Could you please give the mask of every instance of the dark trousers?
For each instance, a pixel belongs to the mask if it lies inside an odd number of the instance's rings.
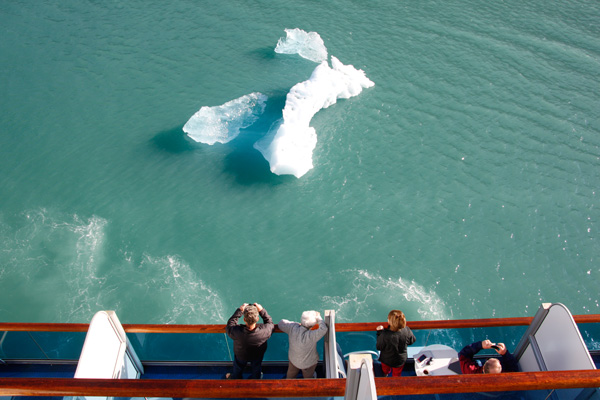
[[[262,356],[260,359],[250,360],[246,361],[238,359],[238,357],[234,355],[233,366],[233,371],[231,375],[231,379],[242,379],[242,373],[248,362],[250,362],[252,371],[250,379],[261,379]]]

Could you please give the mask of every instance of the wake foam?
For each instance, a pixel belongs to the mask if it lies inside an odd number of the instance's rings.
[[[316,62],[321,62],[327,60],[327,50],[322,39],[318,33],[314,32],[306,32],[303,30],[296,28],[294,29],[285,29],[286,34],[286,38],[280,38],[276,46],[274,52],[282,54],[297,54],[306,59]]]
[[[136,267],[137,276],[134,293],[145,298],[144,293],[152,293],[152,301],[151,313],[143,320],[151,320],[157,323],[221,323],[225,318],[223,304],[217,292],[204,282],[186,262],[177,256],[171,255],[160,257],[156,257],[146,254],[141,261],[140,265]],[[155,277],[149,281],[148,276]]]
[[[238,136],[241,129],[247,128],[253,124],[264,111],[266,102],[268,97],[258,92],[255,92],[230,101],[220,106],[209,107],[204,106],[190,118],[184,126],[183,130],[192,139],[199,142],[211,145],[217,142],[222,143],[226,143],[232,140]]]
[[[178,255],[157,256],[146,254],[137,255],[129,251],[121,250],[117,253],[107,254],[107,250],[114,247],[105,245],[109,240],[107,233],[108,220],[94,215],[88,218],[42,209],[25,212],[12,226],[4,223],[0,215],[0,288],[4,296],[0,297],[0,310],[5,319],[40,321],[48,320],[64,322],[81,323],[89,322],[96,311],[103,309],[115,310],[122,320],[143,323],[220,323],[226,318],[223,305],[217,292],[213,289]],[[15,307],[15,304],[27,304],[27,307]],[[31,296],[31,290],[36,291],[36,296]]]
[[[344,296],[323,296],[322,299],[324,303],[323,308],[327,309],[333,307],[336,312],[336,318],[342,321],[355,321],[359,320],[370,321],[385,321],[390,310],[401,308],[409,320],[421,319],[425,320],[448,319],[445,308],[445,304],[434,291],[426,289],[414,281],[406,281],[401,278],[386,278],[365,270],[345,270],[342,275],[353,276],[352,289]],[[418,314],[418,319],[414,313],[415,309]],[[381,310],[385,310],[382,314]]]
[[[99,271],[105,257],[105,245],[107,220],[97,216],[83,218],[75,214],[69,215],[44,209],[37,209],[22,214],[15,231],[4,229],[0,254],[1,274],[4,283],[12,281],[12,286],[3,286],[3,292],[15,302],[25,301],[36,305],[25,309],[15,308],[22,318],[36,320],[57,320],[57,313],[61,322],[87,322],[96,309],[99,290],[105,284],[106,280]],[[38,295],[34,298],[19,290],[22,287],[34,288]],[[22,315],[23,312],[35,313],[35,315]]]
[[[342,272],[344,276],[354,276],[349,293],[344,296],[323,296],[321,309],[336,309],[336,320],[349,322],[366,321],[386,321],[388,312],[395,308],[403,311],[409,320],[446,320],[452,318],[452,313],[447,313],[445,302],[432,290],[428,290],[414,281],[406,281],[401,278],[386,277],[364,270],[348,270]],[[431,330],[426,333],[427,337],[422,337],[416,332],[418,340],[425,339],[425,344],[438,343],[446,343],[451,347],[458,349],[465,345],[464,338],[455,330]]]
[[[283,115],[282,123],[254,145],[269,163],[271,172],[279,175],[290,174],[300,178],[313,167],[312,160],[312,154],[317,142],[316,131],[309,124],[314,115],[320,110],[336,103],[337,99],[346,99],[360,94],[364,88],[373,87],[374,83],[366,77],[364,71],[355,68],[351,65],[345,65],[332,55],[331,60],[332,68],[324,61],[315,68],[309,80],[295,84],[287,95]]]

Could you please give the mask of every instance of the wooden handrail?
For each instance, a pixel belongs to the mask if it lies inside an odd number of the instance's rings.
[[[0,323],[0,331],[15,331],[28,332],[87,332],[90,324],[82,323],[10,323]]]
[[[413,395],[420,394],[453,393],[497,392],[533,390],[600,387],[600,370],[577,370],[575,371],[559,371],[529,372],[494,374],[483,374],[440,376],[385,378],[376,378],[377,395],[381,396],[386,395],[409,394]]]
[[[175,379],[159,380],[154,379],[128,380],[49,378],[0,378],[0,396],[103,396],[126,397],[157,397],[234,398],[238,397],[251,398],[280,397],[320,397],[343,396],[345,391],[345,379],[291,380],[184,380]],[[559,371],[495,374],[384,378],[376,378],[375,382],[378,395],[404,395],[487,392],[600,387],[600,370],[578,370],[576,371]]]
[[[525,326],[530,324],[534,317],[515,317],[513,318],[471,319],[449,320],[415,321],[408,321],[407,325],[413,330],[442,329],[475,328],[518,326]],[[187,325],[153,324],[123,324],[125,331],[131,333],[225,333],[225,325],[221,324]],[[0,323],[0,331],[53,332],[87,332],[89,324],[79,323]],[[374,331],[377,326],[383,324],[382,322],[369,322],[365,323],[336,323],[336,332],[351,332]],[[588,315],[577,315],[573,316],[576,323],[600,323],[600,314],[590,314]],[[277,327],[275,332],[281,332]]]
[[[529,325],[534,317],[519,317],[517,318],[478,319],[444,320],[420,321],[407,321],[407,325],[413,330],[444,329],[471,328],[480,327],[497,327],[516,326]],[[336,332],[361,331],[375,331],[377,326],[384,323],[372,322],[374,323],[336,323]],[[600,323],[600,315],[598,315],[598,320]]]

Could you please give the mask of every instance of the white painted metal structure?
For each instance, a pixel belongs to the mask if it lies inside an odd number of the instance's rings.
[[[128,339],[122,326],[114,311],[99,311],[94,316],[89,326],[74,377],[79,378],[122,379],[138,379],[143,372],[143,367]],[[103,399],[96,397],[91,397],[88,399]]]
[[[331,379],[346,378],[346,370],[342,356],[339,354],[337,345],[335,329],[335,310],[325,310],[325,321],[329,328],[324,340],[324,359],[326,378]]]
[[[138,379],[143,372],[143,367],[128,339],[122,326],[114,311],[99,311],[94,316],[88,329],[75,374],[75,378],[125,379]]]
[[[374,378],[373,365],[373,360],[371,354],[352,353],[349,357],[348,368],[348,374],[346,382],[345,395],[344,400],[377,400],[377,394]]]
[[[524,372],[574,370],[588,370],[596,368],[578,328],[569,310],[561,303],[543,303],[516,348],[514,354],[519,363],[520,370]],[[576,399],[579,395],[586,397],[590,391],[579,389],[556,390],[552,395],[561,400]]]

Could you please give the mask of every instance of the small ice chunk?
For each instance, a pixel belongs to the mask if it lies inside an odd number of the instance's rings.
[[[314,32],[307,32],[296,27],[295,29],[285,29],[287,37],[285,38],[280,38],[274,51],[277,53],[286,54],[297,54],[306,59],[316,62],[321,62],[327,60],[327,50],[322,39],[318,33]]]
[[[281,124],[272,128],[270,132],[262,139],[255,143],[254,147],[261,152],[270,165],[271,171],[277,175],[290,174],[299,178],[312,168],[312,154],[317,142],[316,131],[309,124],[314,115],[322,108],[326,108],[335,103],[338,98],[348,98],[358,95],[365,88],[374,86],[373,82],[368,79],[363,71],[355,69],[352,65],[345,65],[332,55],[331,59],[332,67],[325,61],[315,68],[310,78],[293,86],[287,95]]]
[[[209,107],[204,106],[190,118],[184,126],[183,130],[191,138],[195,141],[211,145],[217,142],[226,143],[232,140],[238,136],[241,129],[247,128],[253,124],[264,111],[266,102],[268,97],[258,92],[255,92],[230,101],[220,106]]]

